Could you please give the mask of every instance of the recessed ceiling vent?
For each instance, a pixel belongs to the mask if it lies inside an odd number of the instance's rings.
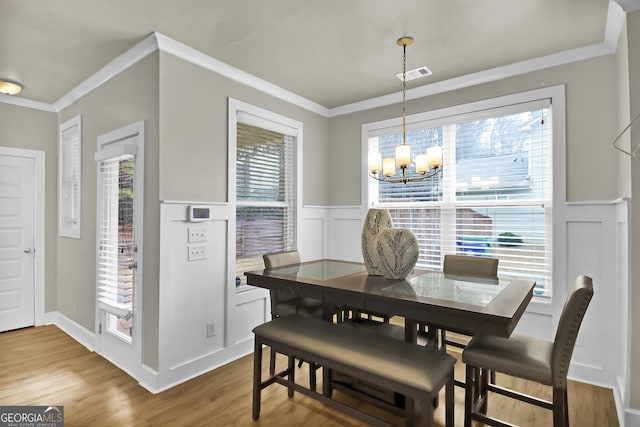
[[[428,76],[432,74],[432,71],[427,68],[426,66],[424,66],[411,70],[406,71],[406,81],[409,81]],[[395,76],[402,81],[402,77],[403,79],[402,73],[399,73]]]

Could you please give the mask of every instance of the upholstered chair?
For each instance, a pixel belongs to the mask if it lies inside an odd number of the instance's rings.
[[[465,413],[465,426],[470,427],[473,420],[496,426],[507,426],[503,422],[487,415],[488,392],[493,392],[552,410],[554,427],[569,427],[567,385],[567,376],[578,332],[588,306],[594,293],[591,277],[582,275],[576,279],[562,310],[554,341],[549,341],[527,336],[515,334],[508,338],[485,335],[476,335],[463,350],[462,360],[466,365]],[[551,402],[507,389],[494,384],[488,384],[487,371],[499,372],[512,376],[530,380],[553,387],[553,401]]]
[[[293,314],[299,314],[322,318],[323,316],[323,306],[322,301],[316,299],[298,296],[282,291],[274,290],[270,290],[271,310],[272,319],[283,316]],[[291,265],[299,264],[301,260],[297,250],[263,254],[265,269],[269,269]],[[317,368],[314,363],[309,363],[310,383],[315,390],[316,378],[315,372]],[[275,352],[272,351],[270,355],[270,373],[272,376],[275,371]],[[300,359],[299,366],[304,362]]]

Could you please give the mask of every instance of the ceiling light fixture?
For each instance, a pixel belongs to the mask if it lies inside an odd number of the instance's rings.
[[[415,156],[415,171],[417,175],[409,176],[407,172],[411,162],[410,146],[406,142],[406,77],[407,73],[406,68],[406,47],[414,42],[413,38],[405,36],[397,40],[397,44],[403,47],[403,61],[402,78],[403,86],[402,97],[403,114],[402,112],[403,144],[395,147],[395,157],[389,157],[382,159],[380,152],[370,152],[368,158],[368,167],[371,174],[370,176],[376,180],[394,183],[405,183],[419,181],[433,177],[442,171],[442,147],[438,146],[427,147],[426,154],[420,154]],[[402,172],[402,176],[398,178],[392,178],[396,173],[396,166],[401,168]]]
[[[4,80],[0,80],[0,93],[7,95],[14,95],[18,94],[22,90],[22,86],[16,83],[10,81]]]

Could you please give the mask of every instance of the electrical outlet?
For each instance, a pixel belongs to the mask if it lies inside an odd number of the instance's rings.
[[[191,243],[206,242],[206,229],[203,227],[188,227],[188,243]]]
[[[197,245],[199,246],[189,246],[188,249],[188,261],[191,261],[202,260],[206,259],[206,246],[202,245]]]
[[[207,325],[206,334],[207,338],[209,338],[215,336],[215,328],[216,322],[214,321],[209,321],[211,322],[207,322],[206,327]]]

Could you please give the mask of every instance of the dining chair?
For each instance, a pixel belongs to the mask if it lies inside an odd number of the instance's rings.
[[[460,255],[446,254],[443,260],[443,274],[448,275],[461,276],[493,280],[498,280],[498,268],[499,260],[495,258],[466,255]],[[446,330],[440,329],[440,344],[445,351],[447,345],[463,349],[471,337],[463,332],[465,331],[456,331],[457,340],[447,339]]]
[[[275,290],[270,290],[271,310],[272,319],[287,315],[295,314],[299,314],[322,318],[323,316],[323,304],[321,300],[298,296],[294,294],[283,291]],[[299,264],[301,261],[299,251],[294,250],[263,254],[263,260],[265,265],[265,269],[269,269],[291,265]],[[311,362],[309,363],[310,385],[315,390],[317,365]],[[276,361],[275,352],[271,351],[270,356],[270,375],[274,374]],[[303,360],[299,360],[299,368],[303,362]]]
[[[462,360],[466,365],[465,416],[465,427],[470,427],[472,419],[495,426],[512,425],[487,415],[488,392],[490,391],[545,408],[553,411],[553,427],[569,427],[567,388],[567,375],[578,332],[588,306],[594,293],[592,279],[584,275],[577,277],[562,310],[554,341],[550,342],[542,339],[521,335],[513,335],[508,338],[485,335],[478,335],[473,338],[463,351]],[[512,376],[530,380],[553,387],[553,400],[548,401],[492,384],[487,383],[486,370],[496,371]]]
[[[476,277],[488,279],[498,279],[498,258],[493,258],[480,256],[448,254],[444,256],[443,265],[443,272],[446,274]]]

